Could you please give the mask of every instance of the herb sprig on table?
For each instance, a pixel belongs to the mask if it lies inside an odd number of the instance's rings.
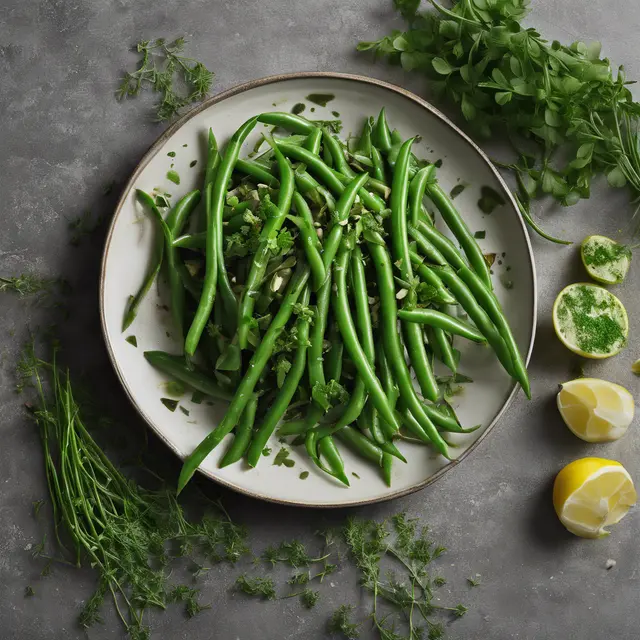
[[[516,196],[524,216],[530,220],[530,200],[542,194],[551,195],[565,207],[589,197],[593,177],[604,174],[612,187],[630,186],[634,198],[640,195],[640,155],[637,131],[640,106],[632,97],[623,67],[613,70],[608,59],[600,57],[600,43],[575,42],[568,46],[546,40],[533,28],[525,28],[519,21],[527,15],[529,0],[459,0],[449,9],[431,0],[434,10],[419,12],[420,0],[394,0],[394,5],[409,24],[406,32],[396,31],[376,41],[360,42],[359,51],[371,51],[408,71],[415,71],[426,76],[430,87],[439,96],[457,105],[475,133],[483,138],[505,131],[516,152],[516,161],[499,165],[514,173],[517,180]]]
[[[142,56],[138,68],[132,72],[126,72],[116,94],[119,100],[139,95],[141,91],[148,88],[161,94],[161,99],[156,108],[156,119],[160,121],[167,120],[179,114],[183,108],[194,102],[204,99],[209,93],[213,84],[214,74],[201,62],[183,55],[185,44],[185,38],[181,37],[169,44],[164,38],[139,42],[135,49]]]

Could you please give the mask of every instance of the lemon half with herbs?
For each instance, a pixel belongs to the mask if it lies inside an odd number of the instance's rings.
[[[605,380],[590,378],[580,378],[561,385],[557,398],[558,409],[567,427],[578,437],[588,442],[605,442],[617,440],[624,435],[634,418],[635,408],[634,398],[628,390],[621,386]]]
[[[600,538],[609,534],[608,527],[617,523],[626,515],[630,507],[636,503],[637,496],[633,481],[629,474],[619,462],[605,459],[589,457],[577,460],[564,467],[556,477],[553,489],[553,503],[557,514],[562,523],[571,533],[584,538]]]
[[[623,281],[628,271],[631,261],[632,253],[629,248],[607,237],[599,235],[591,235],[584,239],[581,245],[581,256],[583,264],[590,277],[596,281],[605,284],[618,284]]]
[[[566,347],[575,353],[584,357],[598,359],[610,357],[620,352],[626,345],[628,333],[628,319],[626,311],[621,301],[607,290],[600,286],[588,283],[574,283],[562,290],[555,300],[553,311],[553,323],[557,336]]]

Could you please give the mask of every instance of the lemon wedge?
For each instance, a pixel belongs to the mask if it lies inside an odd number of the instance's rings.
[[[617,523],[626,515],[630,507],[636,503],[637,497],[633,482],[629,474],[619,462],[600,458],[583,458],[566,465],[556,477],[553,490],[553,504],[560,521],[572,533],[583,538],[599,538],[609,535],[608,527]]]
[[[634,418],[635,406],[634,399],[630,392],[622,386],[603,380],[592,378],[580,378],[561,385],[557,398],[557,406],[566,425],[576,436],[588,442],[604,442],[616,440],[623,436]]]
[[[632,253],[629,248],[607,237],[598,235],[591,235],[584,239],[581,246],[581,256],[584,267],[591,278],[598,282],[605,284],[618,284],[623,281],[628,271],[631,261]]]
[[[628,333],[628,319],[626,311],[621,301],[607,290],[600,286],[588,283],[576,283],[568,286],[558,294],[553,307],[553,325],[558,338],[568,349],[584,357],[598,359],[610,357],[620,352],[626,345]]]

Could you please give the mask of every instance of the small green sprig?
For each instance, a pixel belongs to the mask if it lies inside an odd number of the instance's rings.
[[[194,59],[182,55],[185,45],[185,38],[181,37],[169,44],[164,38],[139,42],[134,49],[142,56],[138,68],[132,72],[126,72],[116,93],[118,100],[139,95],[143,89],[148,88],[161,94],[161,99],[156,108],[156,121],[162,121],[170,119],[177,115],[189,104],[202,100],[209,94],[215,75],[202,63]]]

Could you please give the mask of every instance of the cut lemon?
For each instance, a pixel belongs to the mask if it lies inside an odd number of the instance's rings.
[[[603,380],[591,378],[580,378],[561,385],[557,398],[558,409],[566,425],[578,437],[588,442],[603,442],[616,440],[623,435],[633,420],[635,409],[633,395],[622,386]]]
[[[553,503],[557,514],[562,523],[571,533],[584,538],[600,538],[609,534],[608,527],[617,523],[626,515],[630,507],[636,503],[637,497],[633,482],[629,474],[619,462],[598,458],[583,458],[570,463],[562,469],[555,479],[553,491]]]
[[[631,249],[607,237],[598,235],[591,235],[584,239],[581,246],[581,256],[583,264],[590,277],[603,284],[619,284],[624,280],[629,268],[632,256]]]
[[[558,338],[568,349],[584,357],[598,359],[610,357],[620,352],[626,344],[628,332],[628,320],[626,310],[619,299],[601,286],[588,283],[574,283],[562,290],[556,298],[553,309],[553,325]]]

